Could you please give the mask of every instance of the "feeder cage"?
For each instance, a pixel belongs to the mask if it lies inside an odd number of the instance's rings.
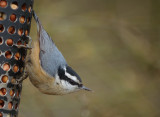
[[[18,115],[18,108],[20,101],[20,96],[22,88],[22,84],[17,84],[15,81],[21,77],[24,71],[24,63],[27,52],[27,50],[23,47],[21,47],[21,45],[26,46],[29,42],[29,35],[31,23],[32,13],[33,0],[0,0],[0,117],[17,117]]]

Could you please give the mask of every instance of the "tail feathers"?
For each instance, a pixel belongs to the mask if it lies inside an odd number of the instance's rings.
[[[38,17],[35,12],[34,10],[33,12],[33,16],[35,20],[37,25],[38,39],[40,43],[40,48],[41,50],[45,50],[49,48],[50,47],[54,47],[54,43],[50,36],[49,35],[45,30],[42,25]]]
[[[40,32],[40,30],[42,27],[41,23],[38,17],[35,12],[34,10],[33,12],[33,16],[36,22],[37,26],[37,31]]]

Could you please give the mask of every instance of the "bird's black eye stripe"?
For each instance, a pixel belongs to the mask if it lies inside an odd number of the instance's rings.
[[[78,87],[82,87],[82,84],[80,84],[69,78],[65,75],[65,73],[64,69],[60,68],[58,70],[58,74],[60,79],[68,82],[73,85],[77,85]]]

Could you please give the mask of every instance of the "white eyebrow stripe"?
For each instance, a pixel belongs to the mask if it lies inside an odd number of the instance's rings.
[[[69,79],[73,80],[78,83],[79,83],[79,81],[76,76],[73,76],[66,72],[66,68],[65,70],[65,74]]]

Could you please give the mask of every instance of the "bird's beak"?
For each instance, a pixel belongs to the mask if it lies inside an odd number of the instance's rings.
[[[82,86],[81,89],[88,91],[92,91],[92,90],[84,86]]]

